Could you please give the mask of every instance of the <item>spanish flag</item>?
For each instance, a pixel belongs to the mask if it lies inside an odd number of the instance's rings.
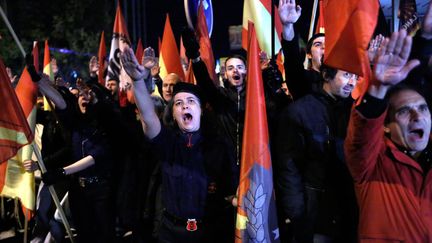
[[[271,26],[271,0],[244,0],[243,15],[242,45],[242,46],[246,51],[248,47],[248,21],[254,23],[255,28],[258,41],[260,49],[270,55],[272,55],[271,48],[271,33],[272,35]],[[275,11],[275,52],[277,52],[281,47],[280,34],[282,31],[282,24],[280,21],[277,9]]]
[[[24,170],[22,162],[31,159],[33,151],[32,147],[29,145],[33,140],[36,117],[36,100],[38,91],[37,86],[33,83],[29,74],[25,67],[15,91],[15,93],[11,86],[3,63],[0,59],[0,105],[3,109],[0,115],[0,159],[3,163],[0,164],[0,195],[13,198],[19,198],[23,207],[33,211],[35,206],[35,190],[34,177],[33,173],[27,172]]]

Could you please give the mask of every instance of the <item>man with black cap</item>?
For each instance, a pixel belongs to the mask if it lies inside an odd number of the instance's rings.
[[[320,72],[320,68],[325,47],[325,37],[323,33],[320,33],[313,35],[307,44],[306,51],[306,55],[309,61],[308,69],[304,69],[303,64],[303,59],[300,53],[298,41],[298,34],[294,30],[294,25],[301,15],[301,7],[296,4],[295,0],[279,0],[279,8],[278,8],[280,19],[283,25],[282,40],[282,47],[285,58],[284,65],[286,76],[286,82],[290,92],[296,100],[314,91],[319,91],[322,85]]]
[[[214,130],[206,127],[209,123],[203,122],[206,118],[203,114],[204,101],[199,87],[191,84],[180,82],[174,86],[172,100],[168,103],[163,125],[159,120],[153,108],[153,104],[147,90],[143,80],[150,70],[140,67],[131,49],[126,49],[121,56],[122,63],[127,73],[133,80],[134,93],[144,132],[156,149],[161,161],[162,181],[162,202],[165,209],[159,234],[159,242],[226,242],[234,237],[227,233],[230,229],[226,222],[223,211],[228,204],[225,200],[226,196],[234,194],[235,189],[231,184],[230,169],[233,159],[224,141],[218,137]]]

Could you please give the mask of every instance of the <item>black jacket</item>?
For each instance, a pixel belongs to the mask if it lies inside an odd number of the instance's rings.
[[[235,150],[237,164],[240,164],[240,154],[245,112],[245,102],[246,92],[245,88],[238,92],[236,88],[230,86],[227,82],[225,87],[216,87],[211,80],[204,62],[200,61],[193,64],[193,69],[198,85],[202,90],[206,99],[213,109],[217,117],[220,129],[222,130],[223,135],[227,137],[230,144]]]
[[[303,63],[304,59],[301,54],[298,42],[298,35],[296,32],[293,41],[288,41],[282,38],[282,43],[281,43],[284,56],[285,56],[284,65],[287,86],[290,92],[294,98],[294,100],[298,100],[300,98],[313,92],[317,92],[321,89],[322,85],[322,79],[320,73],[314,70],[310,70],[304,69]]]
[[[283,214],[295,223],[301,224],[306,227],[299,226],[302,231],[299,242],[309,242],[314,233],[321,233],[336,237],[349,231],[341,228],[348,227],[355,232],[356,224],[356,210],[355,199],[352,181],[344,161],[343,146],[352,100],[335,100],[323,91],[303,97],[295,102],[281,114],[276,141],[276,182],[279,200],[283,210]],[[351,223],[347,218],[355,220]],[[346,237],[345,242],[351,242]]]

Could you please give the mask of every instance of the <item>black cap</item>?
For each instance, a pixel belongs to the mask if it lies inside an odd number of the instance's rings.
[[[184,82],[177,82],[173,88],[173,98],[177,93],[184,92],[194,94],[200,101],[202,105],[204,102],[202,92],[200,88],[196,85]]]

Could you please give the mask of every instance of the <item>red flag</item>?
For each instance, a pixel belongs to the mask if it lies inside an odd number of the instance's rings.
[[[169,73],[175,73],[179,76],[181,80],[185,80],[185,76],[180,60],[179,50],[172,30],[170,22],[169,15],[167,14],[164,30],[161,46],[159,58],[160,71],[160,75],[162,79]]]
[[[49,78],[53,83],[54,81],[54,76],[53,69],[51,63],[51,57],[48,42],[48,40],[45,40],[44,53],[43,72],[44,73],[49,76]],[[51,106],[49,102],[46,98],[45,95],[43,100],[44,102],[44,109],[45,111],[49,111],[51,110]]]
[[[160,54],[162,42],[160,37],[158,37],[158,48]]]
[[[203,0],[199,5],[196,29],[196,33],[199,39],[200,50],[200,54],[201,58],[206,65],[209,74],[211,79],[212,79],[216,86],[219,86],[219,81],[216,74],[215,69],[215,61],[212,48],[211,43],[209,36],[206,18],[204,12]]]
[[[105,79],[104,75],[105,65],[106,51],[105,38],[104,31],[102,31],[101,35],[99,48],[98,53],[98,60],[99,64],[98,75],[98,80],[101,85],[105,86]]]
[[[188,68],[185,75],[185,82],[193,84],[196,84],[196,80],[194,74],[192,66],[192,62],[190,60],[189,63]]]
[[[323,0],[319,0],[319,17],[317,22],[316,27],[315,33],[325,33],[325,29],[324,12]]]
[[[4,162],[13,157],[22,146],[30,143],[33,139],[33,134],[27,122],[27,120],[23,110],[7,75],[3,61],[0,58],[0,107],[2,107],[2,112],[0,112],[0,163]],[[27,109],[28,105],[25,105],[27,113],[31,113]]]
[[[141,39],[140,37],[137,44],[137,48],[135,54],[135,55],[139,63],[142,64],[142,60],[144,52],[143,44],[142,43]]]
[[[236,243],[243,242],[278,242],[279,238],[275,207],[272,173],[272,165],[269,147],[269,140],[267,118],[263,84],[262,79],[259,58],[259,49],[255,31],[252,22],[248,27],[250,39],[248,49],[248,69],[246,93],[246,108],[244,129],[240,178],[238,201],[236,231]]]
[[[368,57],[366,51],[376,25],[378,16],[379,4],[378,0],[328,0],[327,4],[324,9],[326,10],[324,14],[326,27],[326,48],[324,58],[324,63],[332,67],[350,72],[364,77],[370,73],[370,67]]]
[[[257,37],[259,44],[261,50],[271,55],[272,55],[271,44],[271,0],[245,0],[243,10],[243,18],[242,41],[242,47],[247,51],[248,43],[248,22],[250,21],[254,23],[256,29]],[[275,53],[281,48],[280,34],[282,31],[282,24],[279,17],[278,12],[276,7],[275,16]]]
[[[186,51],[184,46],[183,44],[183,40],[181,36],[180,39],[180,58],[181,64],[183,68],[185,75],[186,80],[184,81],[188,82],[188,74],[189,70],[192,70],[189,65],[189,61],[186,55]],[[186,68],[184,67],[187,67],[187,70],[185,70]]]

